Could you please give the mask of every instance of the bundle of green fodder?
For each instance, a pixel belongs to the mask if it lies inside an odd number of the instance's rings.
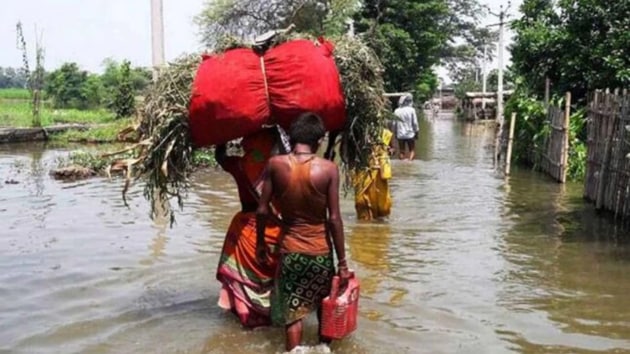
[[[151,202],[151,217],[156,216],[163,211],[168,211],[173,222],[173,212],[168,201],[174,197],[181,208],[189,185],[189,176],[192,171],[193,144],[189,133],[187,118],[191,87],[198,66],[201,61],[201,55],[188,55],[176,60],[160,72],[159,78],[151,87],[140,113],[140,120],[137,129],[141,138],[140,142],[126,150],[134,150],[135,158],[128,160],[127,179],[125,191],[131,178],[145,178],[144,196]],[[347,120],[342,136],[340,153],[344,169],[348,172],[354,172],[368,168],[373,146],[378,144],[389,113],[388,100],[384,97],[383,68],[375,53],[359,38],[340,37],[331,39],[335,46],[334,56],[345,95]],[[215,52],[219,53],[229,49],[249,47],[238,41],[229,38],[222,41]],[[306,37],[294,34],[290,36],[278,36],[271,45],[277,45],[291,39]]]

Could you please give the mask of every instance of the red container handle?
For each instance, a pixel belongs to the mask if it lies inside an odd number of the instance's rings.
[[[332,284],[331,288],[330,295],[331,300],[335,301],[337,298],[338,296],[340,277],[335,275],[332,280]]]
[[[345,289],[340,289],[339,284],[340,286],[340,277],[336,275],[333,277],[330,295],[331,300],[336,300]],[[350,271],[350,276],[347,280],[354,279],[356,274],[352,271]],[[346,288],[348,285],[350,284],[346,284]]]

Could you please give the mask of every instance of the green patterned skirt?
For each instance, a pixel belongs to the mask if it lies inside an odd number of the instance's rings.
[[[303,318],[320,307],[323,299],[329,295],[332,279],[335,273],[332,254],[317,256],[313,256],[297,253],[288,253],[281,256],[277,279],[271,297],[271,317],[274,325],[282,326],[290,324]]]

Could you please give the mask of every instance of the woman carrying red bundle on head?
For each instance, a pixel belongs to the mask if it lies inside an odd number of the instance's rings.
[[[281,131],[276,127],[265,129],[244,138],[241,143],[244,153],[242,157],[227,156],[225,145],[217,146],[215,152],[216,161],[224,170],[232,175],[237,185],[242,210],[232,218],[224,243],[217,271],[217,278],[222,284],[218,303],[221,308],[230,310],[238,316],[242,324],[247,327],[267,326],[271,324],[269,312],[270,307],[269,296],[272,288],[277,265],[277,258],[272,254],[269,262],[262,264],[256,261],[256,209],[258,205],[258,191],[263,179],[267,160],[273,155],[286,153]],[[271,249],[275,249],[282,231],[273,217],[265,229],[265,240]]]

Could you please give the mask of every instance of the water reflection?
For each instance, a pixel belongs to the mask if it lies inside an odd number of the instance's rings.
[[[580,199],[575,197],[580,191],[581,186],[539,182],[547,177],[517,172],[506,184],[507,199],[510,211],[507,216],[514,220],[514,225],[509,233],[505,235],[506,245],[504,255],[513,265],[506,282],[506,291],[502,296],[502,304],[512,310],[534,316],[540,321],[543,316],[549,330],[546,334],[524,328],[514,331],[511,340],[527,352],[566,352],[568,347],[577,347],[583,350],[607,350],[630,346],[630,300],[626,295],[630,290],[630,282],[621,281],[628,266],[628,258],[617,259],[610,254],[622,252],[629,255],[627,246],[605,242],[583,243],[583,239],[599,238],[591,227],[584,229],[578,225],[593,225],[584,219],[589,212]]]
[[[389,222],[357,223],[351,195],[341,201],[349,258],[362,283],[359,330],[350,338],[334,344],[338,353],[491,353],[520,352],[533,353],[630,352],[630,247],[626,233],[582,203],[580,185],[560,185],[536,173],[516,167],[508,179],[496,173],[492,165],[492,128],[439,119],[422,121],[416,162],[394,161],[391,188],[394,205]],[[177,223],[171,229],[165,219],[150,221],[141,183],[129,190],[131,208],[122,205],[120,180],[95,179],[69,183],[52,181],[46,171],[65,150],[45,149],[35,145],[0,146],[0,178],[19,180],[19,185],[0,184],[0,218],[4,221],[0,234],[0,298],[8,300],[0,303],[0,352],[191,353],[275,353],[282,349],[281,329],[243,330],[233,316],[216,308],[219,285],[214,278],[219,255],[229,221],[240,207],[231,176],[213,168],[196,174],[184,210],[177,212]],[[313,317],[308,321],[308,343],[316,343]]]
[[[383,291],[382,287],[382,283],[388,280],[391,274],[390,261],[390,247],[391,229],[388,222],[380,222],[376,223],[366,222],[361,222],[352,226],[351,232],[346,236],[349,253],[353,262],[360,266],[357,274],[361,283],[361,297],[367,299],[374,299],[376,295]],[[383,313],[375,309],[371,309],[367,307],[362,307],[361,311],[369,320],[377,320],[383,317]]]

